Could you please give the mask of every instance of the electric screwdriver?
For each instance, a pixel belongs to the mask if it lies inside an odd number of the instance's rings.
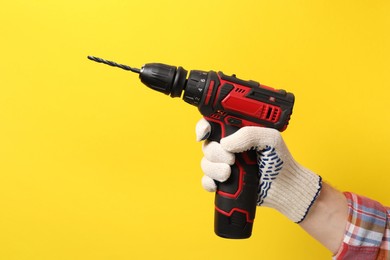
[[[242,127],[247,126],[257,126],[273,128],[283,132],[288,125],[294,104],[294,95],[284,90],[277,90],[251,80],[247,81],[238,78],[234,75],[228,76],[222,72],[193,70],[189,72],[183,68],[159,63],[150,63],[143,65],[141,69],[136,68],[91,56],[87,56],[91,60],[138,73],[141,82],[152,89],[174,97],[182,97],[185,102],[198,107],[199,111],[210,124],[212,130],[208,139],[219,142],[221,138],[232,134]],[[215,207],[214,230],[218,236],[226,238],[239,239],[251,237],[258,196],[259,176],[255,150],[250,150],[236,155],[235,163],[231,168],[231,175],[227,181],[218,183],[215,198]]]

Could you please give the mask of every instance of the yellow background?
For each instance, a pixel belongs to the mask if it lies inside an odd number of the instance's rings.
[[[252,238],[239,241],[223,240],[213,234],[213,195],[202,190],[200,183],[202,174],[198,163],[202,156],[200,144],[195,142],[194,127],[200,116],[196,108],[148,89],[139,82],[137,75],[88,61],[86,55],[95,55],[137,67],[149,62],[161,62],[190,69],[219,70],[293,92],[296,96],[296,104],[289,128],[283,135],[297,160],[318,173],[341,190],[355,191],[390,205],[389,187],[390,107],[390,1],[341,1],[281,1],[230,0],[164,1],[87,0],[47,1],[2,1],[0,14],[0,259],[310,259],[330,259],[330,254],[295,225],[273,210],[259,207]]]

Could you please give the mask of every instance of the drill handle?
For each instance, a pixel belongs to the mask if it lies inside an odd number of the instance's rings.
[[[247,238],[251,236],[253,224],[255,216],[257,201],[257,192],[259,183],[258,168],[255,151],[248,151],[235,155],[235,164],[231,166],[231,174],[228,180],[224,182],[217,182],[217,190],[215,196],[215,222],[214,224],[215,232],[219,237],[238,239]],[[235,132],[240,128],[230,125],[226,125],[214,119],[205,117],[210,123],[212,130],[209,140],[219,142],[221,138],[227,136]]]

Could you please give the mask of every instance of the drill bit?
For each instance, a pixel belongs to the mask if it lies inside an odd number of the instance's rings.
[[[139,74],[140,73],[140,69],[131,67],[123,64],[119,64],[115,62],[111,61],[105,60],[104,59],[92,56],[88,56],[88,59],[99,63],[103,63],[110,66],[117,67],[118,67],[122,69],[131,71]]]

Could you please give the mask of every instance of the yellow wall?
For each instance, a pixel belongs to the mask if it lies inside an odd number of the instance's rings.
[[[94,55],[139,67],[144,63],[157,62],[183,66],[187,69],[218,70],[296,93],[296,105],[289,129],[284,134],[287,143],[298,161],[322,175],[326,180],[342,190],[356,191],[390,205],[389,187],[390,105],[390,30],[389,1],[325,1],[266,1],[246,0],[148,1],[102,0],[32,1],[15,0],[2,2],[0,11],[0,259],[238,259],[330,259],[330,254],[295,225],[273,210],[259,208],[253,235],[249,240],[235,241],[220,239],[213,234],[213,195],[203,191],[200,184],[201,172],[199,164],[202,155],[200,144],[195,142],[194,126],[200,117],[196,108],[154,92],[141,85],[136,75],[88,61],[86,55]]]

